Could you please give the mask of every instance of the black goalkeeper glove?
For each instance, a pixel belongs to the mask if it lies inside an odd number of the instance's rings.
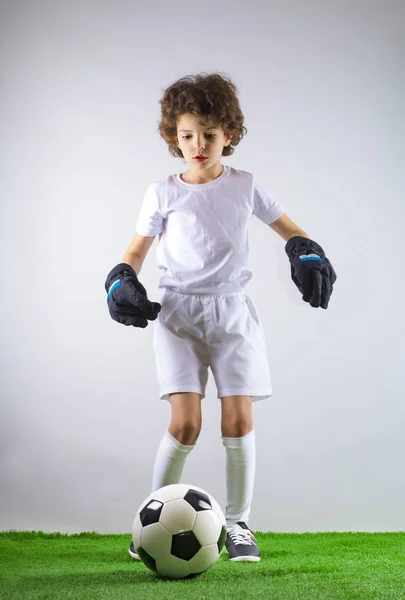
[[[318,307],[327,308],[336,278],[336,274],[322,247],[312,240],[301,236],[295,236],[286,243],[285,250],[289,258],[291,265],[291,277],[301,293],[303,294],[302,298],[305,302],[309,302],[312,307]]]
[[[140,283],[134,270],[131,266],[125,263],[120,263],[113,268],[108,275],[105,284],[105,289],[107,293],[107,302],[110,314],[113,319],[119,323],[129,326],[131,325],[135,327],[146,328],[148,324],[148,320],[155,320],[161,309],[161,304],[149,301],[144,286]]]

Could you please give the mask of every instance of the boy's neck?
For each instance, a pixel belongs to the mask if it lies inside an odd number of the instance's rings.
[[[202,184],[207,183],[216,179],[222,175],[224,167],[220,162],[219,165],[215,165],[212,168],[205,171],[200,170],[196,172],[191,169],[185,173],[180,174],[180,178],[185,182],[191,184]]]

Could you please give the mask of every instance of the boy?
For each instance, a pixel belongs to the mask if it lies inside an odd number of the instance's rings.
[[[195,446],[201,427],[201,400],[204,399],[209,366],[213,372],[222,408],[221,427],[223,444],[226,448],[227,522],[226,548],[231,561],[260,561],[260,552],[253,533],[247,525],[253,494],[255,471],[255,434],[252,415],[252,402],[272,396],[264,332],[255,305],[243,289],[253,275],[247,267],[248,251],[248,223],[253,214],[273,229],[287,242],[285,249],[290,261],[292,278],[306,301],[313,307],[327,308],[336,275],[322,248],[287,216],[282,205],[272,199],[251,173],[222,165],[221,156],[230,156],[246,131],[235,86],[230,79],[219,74],[201,75],[178,80],[165,91],[161,100],[161,119],[158,130],[168,144],[171,155],[185,159],[190,168],[184,173],[170,176],[151,185],[147,189],[138,219],[135,235],[122,260],[108,275],[105,285],[111,317],[120,323],[143,328],[158,318],[154,331],[154,347],[161,398],[171,403],[171,422],[160,443],[154,466],[152,490],[180,481],[186,458]],[[158,265],[164,272],[159,284],[164,291],[161,303],[151,302],[137,276],[156,234],[160,236],[157,251]],[[133,559],[139,559],[132,544],[129,551]]]

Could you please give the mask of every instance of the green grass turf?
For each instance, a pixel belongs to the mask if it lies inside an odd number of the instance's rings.
[[[260,563],[232,563],[224,552],[212,568],[198,578],[174,581],[160,579],[141,563],[132,561],[127,551],[131,540],[131,535],[101,535],[93,532],[73,535],[55,533],[0,531],[0,598],[6,600],[22,599],[31,600],[120,600],[124,599],[149,600],[234,600],[238,599],[305,600],[370,600],[374,599],[405,600],[405,533],[348,533],[290,534],[256,533],[256,539],[263,555]]]

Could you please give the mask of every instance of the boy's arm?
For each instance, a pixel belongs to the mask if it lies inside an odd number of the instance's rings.
[[[125,263],[130,265],[138,275],[141,270],[144,260],[154,240],[155,236],[148,236],[150,237],[143,236],[137,232],[136,232],[127,249],[120,263]]]
[[[284,213],[275,221],[269,225],[272,229],[282,237],[286,242],[290,239],[295,236],[300,236],[304,237],[309,238],[308,234],[301,229]]]

